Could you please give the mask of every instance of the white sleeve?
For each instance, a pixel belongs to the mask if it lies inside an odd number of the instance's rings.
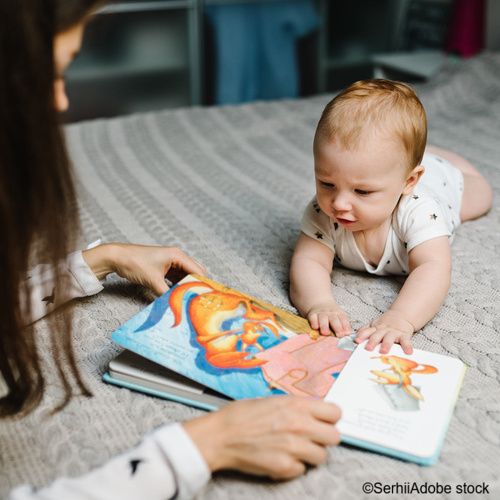
[[[301,224],[301,231],[308,236],[317,241],[327,246],[331,251],[335,253],[334,244],[334,239],[332,229],[332,223],[329,217],[323,212],[321,210],[315,198],[307,205],[304,211]]]
[[[403,206],[398,210],[397,219],[399,228],[398,232],[401,239],[404,243],[408,253],[418,245],[428,240],[443,236],[451,236],[452,232],[448,226],[446,219],[439,203],[431,197],[426,195],[410,195],[405,201]]]
[[[81,251],[77,251],[67,256],[60,264],[59,271],[62,279],[61,286],[62,290],[56,290],[54,283],[55,280],[53,267],[48,264],[40,264],[29,271],[27,278],[30,282],[31,288],[30,300],[31,308],[31,318],[28,322],[32,322],[36,321],[67,301],[79,297],[83,297],[95,294],[101,291],[103,287],[84,259]]]
[[[190,437],[180,424],[171,424],[162,427],[148,435],[141,444],[125,453],[116,457],[97,469],[77,478],[60,478],[47,487],[36,491],[26,485],[18,487],[10,493],[6,500],[135,500],[143,498],[149,500],[165,500],[174,498],[180,500],[190,499],[204,487],[210,478],[210,472],[206,463]]]

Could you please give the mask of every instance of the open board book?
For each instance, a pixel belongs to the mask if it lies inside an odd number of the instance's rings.
[[[434,463],[438,456],[461,384],[465,368],[460,360],[416,349],[411,356],[405,355],[399,346],[394,346],[388,356],[356,346],[351,337],[317,336],[305,319],[204,277],[189,275],[115,331],[111,339],[126,349],[109,363],[109,370],[102,378],[109,383],[209,410],[220,408],[230,400],[286,394],[320,398],[335,402],[342,408],[342,418],[338,424],[343,442],[424,464]]]
[[[306,320],[289,312],[203,277],[189,275],[119,328],[112,335],[112,340],[127,350],[111,361],[104,379],[108,382],[205,409],[217,409],[231,399],[262,397],[285,393],[309,397],[324,398],[355,347],[351,338],[319,337]]]

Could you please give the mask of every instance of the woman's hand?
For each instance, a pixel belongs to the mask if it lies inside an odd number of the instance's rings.
[[[263,399],[238,401],[229,404],[221,410],[184,423],[184,427],[202,454],[212,472],[224,469],[237,470],[255,475],[266,476],[276,479],[288,479],[302,474],[305,470],[306,464],[317,465],[325,461],[327,456],[326,446],[339,444],[339,435],[334,425],[340,417],[340,410],[336,405],[318,400],[287,396],[275,396]]]
[[[165,293],[169,288],[164,278],[174,283],[187,274],[193,273],[205,275],[206,271],[203,266],[176,247],[167,247],[114,243],[98,245],[97,247],[82,251],[85,260],[98,279],[102,279],[110,273],[115,272],[120,276],[134,283],[145,286],[158,295]]]

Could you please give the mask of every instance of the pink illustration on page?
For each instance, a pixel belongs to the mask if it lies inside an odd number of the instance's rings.
[[[339,346],[339,339],[331,336],[312,339],[307,335],[297,335],[278,345],[255,355],[259,359],[268,361],[261,368],[264,377],[271,387],[296,395],[323,398],[327,393],[352,353],[352,349],[350,345],[343,348]],[[344,344],[341,340],[340,345]]]

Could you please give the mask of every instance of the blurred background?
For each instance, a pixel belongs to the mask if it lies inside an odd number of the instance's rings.
[[[447,60],[460,65],[460,59],[474,56],[484,50],[500,50],[500,0],[494,0],[137,0],[118,0],[100,10],[88,26],[81,53],[66,73],[66,83],[71,105],[64,118],[66,122],[191,105],[233,104],[258,100],[293,98],[335,91],[360,78],[385,77],[411,82],[424,81],[432,77]]]

